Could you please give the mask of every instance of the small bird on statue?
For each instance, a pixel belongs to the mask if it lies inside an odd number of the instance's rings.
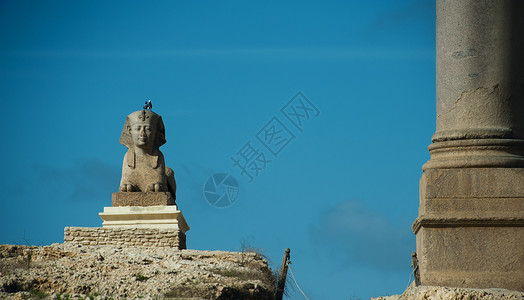
[[[146,101],[143,107],[143,109],[146,109],[151,111],[152,109],[152,104],[151,100],[147,100],[149,101]]]

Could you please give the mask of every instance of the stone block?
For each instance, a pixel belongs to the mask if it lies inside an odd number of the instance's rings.
[[[477,227],[433,228],[422,227],[417,234],[417,250],[419,257],[421,280],[422,285],[488,288],[503,288],[511,290],[524,291],[524,285],[521,280],[524,276],[524,227]]]
[[[433,169],[425,170],[420,183],[421,188],[419,216],[413,225],[413,230],[417,236],[417,247],[422,285],[449,286],[469,288],[502,288],[524,292],[524,208],[524,168],[470,168],[468,169]]]
[[[135,230],[145,228],[149,229],[153,228],[158,229],[169,229],[178,231],[179,230],[186,232],[189,228],[185,219],[180,210],[177,209],[176,205],[166,206],[159,205],[157,206],[143,206],[109,207],[105,207],[103,212],[99,214],[103,221],[103,228],[116,228],[130,230]]]
[[[172,196],[169,192],[118,192],[112,194],[112,207],[129,206],[153,206],[162,205],[166,206],[171,205],[175,205],[175,201]]]
[[[169,229],[171,230],[153,229],[149,228],[146,230],[142,228],[129,228],[109,227],[103,229],[103,235],[101,228],[77,228],[68,230],[64,230],[64,241],[76,243],[84,245],[114,245],[130,247],[170,247],[178,249],[185,249],[185,234],[180,231]],[[82,233],[82,235],[73,236],[73,233]],[[182,236],[184,240],[183,244],[179,240]]]

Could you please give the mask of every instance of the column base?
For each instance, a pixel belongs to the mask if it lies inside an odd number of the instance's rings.
[[[413,230],[417,237],[417,251],[422,285],[429,285],[474,288],[502,288],[524,292],[524,168],[461,168],[459,169],[426,169],[420,181],[421,193],[419,216],[413,225]]]
[[[471,139],[449,140],[440,141],[433,139],[434,143],[429,146],[428,149],[431,155],[431,159],[423,166],[423,170],[433,169],[468,168],[520,168],[524,167],[524,140],[516,139],[491,138],[489,139]]]

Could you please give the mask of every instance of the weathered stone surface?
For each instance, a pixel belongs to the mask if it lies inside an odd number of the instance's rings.
[[[501,1],[451,0],[437,0],[437,119],[436,130],[430,146],[431,160],[426,163],[423,169],[436,168],[486,167],[524,167],[524,93],[524,59],[521,54],[524,50],[524,22],[522,16],[524,9],[524,2],[516,0]]]
[[[421,286],[417,287],[411,286],[401,295],[397,295],[382,297],[372,298],[372,300],[462,300],[466,299],[503,300],[519,300],[524,299],[524,293],[520,292],[503,289],[479,289],[457,288],[451,288],[435,286]]]
[[[120,192],[167,192],[171,193],[173,199],[176,200],[176,184],[173,171],[169,168],[165,166],[165,159],[159,147],[165,143],[165,128],[161,116],[148,110],[142,110],[133,113],[128,116],[121,134],[120,143],[126,146],[128,150],[124,157],[120,187]]]
[[[421,195],[423,199],[460,199],[483,198],[497,198],[509,200],[513,198],[520,198],[524,196],[524,168],[468,168],[460,169],[430,169],[425,171],[423,176],[421,188],[422,188]],[[501,206],[493,206],[488,210],[500,210]],[[503,208],[503,210],[512,210],[511,206]],[[518,207],[523,208],[522,203]]]
[[[419,216],[434,217],[473,218],[513,218],[524,217],[524,168],[468,168],[466,169],[430,169],[425,171],[420,182],[420,197]]]
[[[417,235],[417,250],[419,254],[419,263],[424,266],[420,279],[423,284],[429,282],[441,286],[488,288],[505,288],[520,291],[524,291],[522,280],[524,273],[522,266],[524,258],[523,252],[524,246],[524,227],[494,226],[477,227],[459,226],[443,226],[441,222],[438,227],[422,226]]]
[[[420,265],[422,284],[462,287],[489,288],[493,287],[524,291],[524,196],[524,169],[518,168],[506,169],[498,168],[430,169],[425,171],[421,180],[421,186],[419,216],[412,227],[417,236],[417,251]]]
[[[33,298],[58,299],[59,294],[61,299],[141,299],[274,299],[274,279],[266,261],[254,253],[245,253],[218,251],[176,250],[171,248],[107,246],[86,246],[73,243],[65,243],[42,247],[32,247],[8,245],[0,245],[0,299],[26,299]],[[27,260],[30,252],[30,261],[28,269]]]
[[[169,192],[136,192],[132,193],[124,192],[112,193],[112,207],[127,206],[145,206],[168,205],[175,205],[175,201]]]
[[[111,228],[89,227],[65,227],[64,232],[64,241],[67,243],[74,243],[82,245],[125,245],[137,247],[167,247],[181,250],[186,248],[186,237],[184,231],[173,229],[135,228]]]
[[[482,139],[524,139],[524,121],[521,116],[524,111],[524,90],[521,86],[524,82],[524,59],[522,55],[524,48],[524,22],[522,17],[524,5],[520,0],[496,1],[454,0],[437,0],[436,60],[437,74],[437,125],[434,142],[449,140]]]

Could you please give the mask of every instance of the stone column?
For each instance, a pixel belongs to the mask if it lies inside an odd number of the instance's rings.
[[[433,285],[484,288],[495,287],[524,291],[524,1],[516,0],[483,1],[473,0],[437,0],[437,126],[429,150],[432,158],[422,167],[424,172],[420,182],[420,201],[419,216],[413,225],[413,230],[417,236],[417,245],[422,285]]]

